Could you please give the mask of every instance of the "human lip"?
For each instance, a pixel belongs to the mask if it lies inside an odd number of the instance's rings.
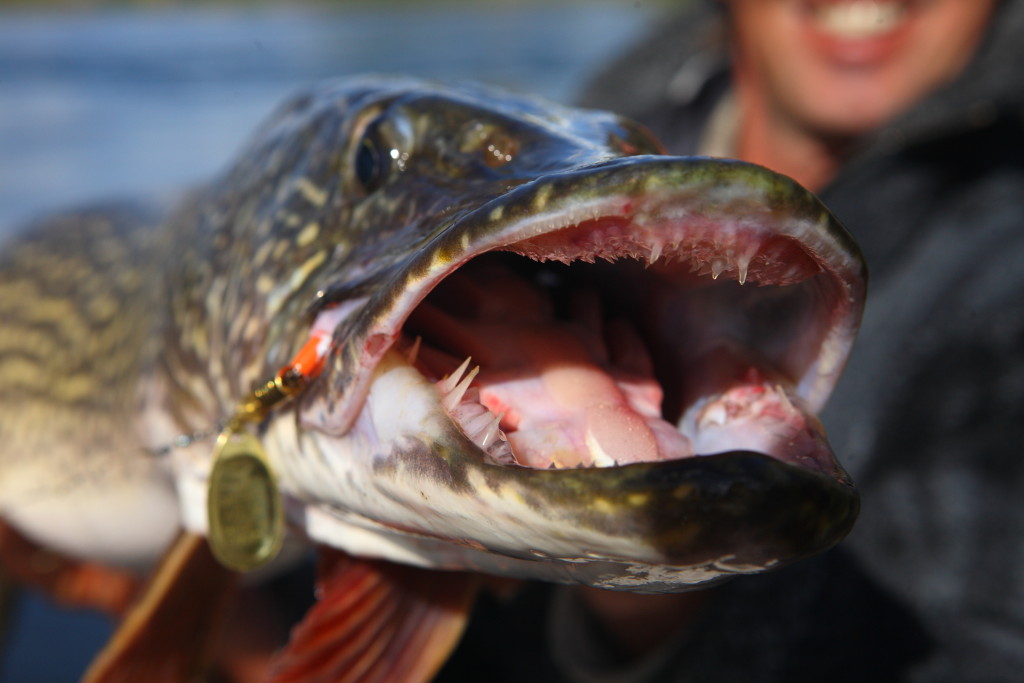
[[[913,0],[811,0],[804,4],[803,25],[806,39],[825,59],[839,66],[859,68],[878,66],[893,56],[904,44],[910,33],[917,3]]]

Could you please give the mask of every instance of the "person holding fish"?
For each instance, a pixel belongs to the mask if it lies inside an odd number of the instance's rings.
[[[851,536],[836,550],[769,575],[742,578],[705,592],[653,598],[565,588],[534,601],[532,617],[546,619],[546,635],[534,639],[551,653],[548,664],[570,680],[775,681],[1019,681],[1024,665],[1024,509],[1024,458],[1024,201],[1024,4],[1016,0],[727,0],[691,3],[597,77],[582,96],[582,104],[620,111],[649,126],[672,153],[745,158],[791,176],[817,193],[859,241],[872,272],[871,290],[860,336],[846,374],[823,417],[832,442],[862,492],[862,514]]]

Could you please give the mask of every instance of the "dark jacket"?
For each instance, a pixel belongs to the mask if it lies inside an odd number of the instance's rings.
[[[836,179],[819,194],[863,247],[872,276],[863,328],[848,369],[824,416],[833,446],[862,491],[862,514],[854,531],[837,554],[768,576],[740,580],[722,590],[725,606],[736,620],[714,635],[726,639],[742,638],[752,661],[774,660],[776,675],[763,670],[737,673],[735,661],[699,680],[831,680],[1024,681],[1024,1],[1004,1],[980,50],[961,77],[885,127],[864,138]],[[602,74],[585,92],[582,104],[620,111],[650,126],[674,154],[693,153],[709,112],[729,86],[728,37],[715,2],[697,5],[660,28]],[[780,633],[770,635],[774,609]],[[778,591],[792,590],[791,599],[781,600]],[[782,631],[803,633],[786,641]],[[756,636],[739,635],[748,625]]]

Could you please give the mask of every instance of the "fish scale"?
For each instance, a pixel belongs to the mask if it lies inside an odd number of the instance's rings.
[[[6,408],[14,408],[24,401],[58,404],[79,412],[70,422],[88,425],[81,416],[91,414],[95,420],[117,413],[127,414],[135,409],[138,375],[151,368],[157,351],[150,341],[157,322],[153,304],[157,301],[153,281],[140,272],[153,258],[156,245],[151,231],[125,230],[125,221],[115,222],[106,214],[83,220],[79,215],[66,222],[56,219],[5,250],[0,275],[0,311],[4,322],[0,330],[0,378],[7,390],[0,397]],[[52,424],[53,418],[12,409],[3,411],[5,432],[16,420]],[[13,451],[32,452],[27,443]],[[45,432],[35,429],[41,439]]]

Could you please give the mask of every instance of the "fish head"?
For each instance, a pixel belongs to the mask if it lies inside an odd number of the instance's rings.
[[[323,369],[288,407],[274,412],[263,426],[263,439],[286,500],[288,520],[311,539],[360,555],[443,569],[461,569],[638,591],[687,591],[728,577],[777,568],[826,549],[845,537],[858,514],[858,493],[834,456],[816,417],[843,370],[862,313],[866,268],[853,240],[819,200],[792,180],[755,165],[720,159],[668,156],[642,127],[609,113],[574,109],[474,86],[450,87],[416,81],[375,79],[347,83],[286,113],[262,134],[274,139],[303,122],[306,138],[330,141],[303,157],[304,171],[316,188],[330,188],[318,203],[319,235],[333,240],[297,295],[305,307],[301,330],[327,332]]]

